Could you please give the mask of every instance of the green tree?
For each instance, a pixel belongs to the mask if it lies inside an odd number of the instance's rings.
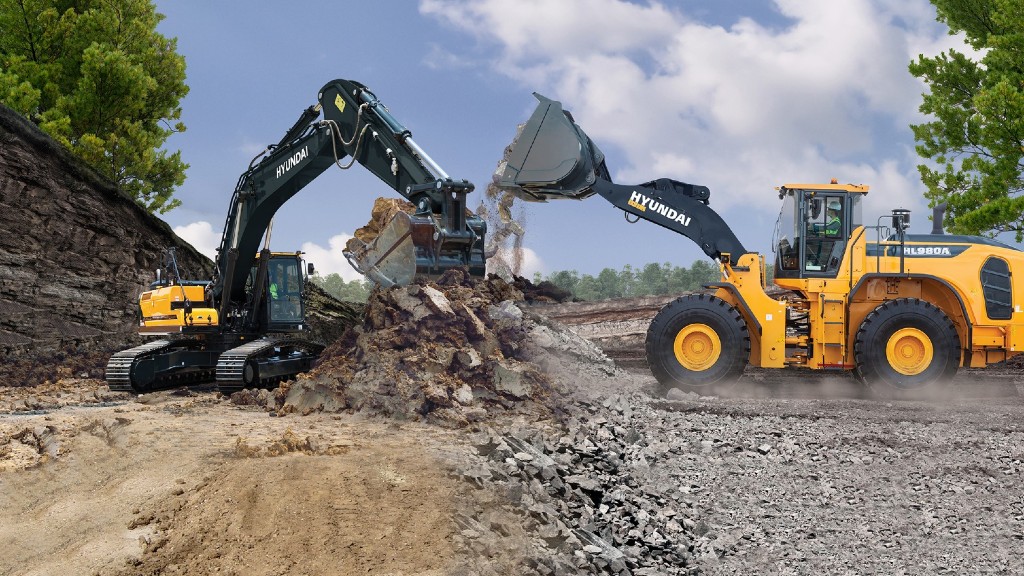
[[[622,279],[619,273],[611,268],[604,268],[598,275],[595,280],[597,287],[597,291],[600,299],[616,298],[624,296],[622,288]]]
[[[933,160],[933,164],[918,166],[931,204],[947,203],[948,228],[953,232],[972,234],[1015,232],[1018,243],[1024,236],[1024,183],[1022,176],[1024,153],[1024,11],[1019,0],[931,0],[937,9],[938,20],[948,25],[951,34],[963,32],[968,44],[978,56],[974,57],[952,50],[932,58],[920,56],[910,64],[910,72],[929,86],[930,92],[923,95],[920,111],[936,119],[912,127],[920,157]]]
[[[574,290],[574,294],[578,299],[588,301],[600,300],[606,298],[601,292],[595,277],[586,274],[581,277]]]
[[[550,274],[547,279],[555,285],[576,295],[576,288],[580,281],[579,273],[573,269],[572,271],[560,271]]]
[[[678,293],[688,291],[692,289],[692,273],[685,267],[672,267],[669,271],[667,281],[668,289],[668,293]]]
[[[365,280],[359,280],[346,281],[337,273],[332,273],[325,276],[321,276],[316,272],[310,279],[329,294],[341,301],[366,302],[369,296],[372,287],[370,283]]]
[[[691,265],[690,272],[690,285],[688,290],[701,290],[706,285],[711,283],[720,282],[722,278],[721,270],[715,265],[706,260],[698,260]]]
[[[176,53],[176,40],[166,38],[155,31],[163,17],[149,0],[0,0],[0,101],[37,122],[41,128],[150,211],[163,213],[181,204],[172,197],[174,188],[183,184],[186,167],[178,152],[170,153],[160,149],[172,133],[183,131],[179,102],[187,93],[184,58]]]

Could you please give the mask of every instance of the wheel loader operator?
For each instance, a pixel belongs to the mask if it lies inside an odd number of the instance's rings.
[[[841,219],[840,215],[841,209],[841,202],[837,199],[831,199],[827,202],[825,224],[812,224],[812,231],[819,236],[833,237],[837,237],[841,230]]]

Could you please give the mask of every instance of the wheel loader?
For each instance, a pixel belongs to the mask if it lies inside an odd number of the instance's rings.
[[[471,275],[482,276],[485,271],[484,244],[487,223],[466,209],[466,195],[475,189],[470,181],[452,179],[412,138],[412,134],[364,84],[339,78],[322,86],[316,104],[307,108],[281,139],[256,157],[239,179],[231,198],[211,280],[183,280],[171,251],[149,290],[142,293],[138,303],[140,335],[158,338],[112,355],[106,369],[106,380],[111,390],[142,392],[215,379],[222,392],[270,385],[309,369],[324,346],[309,340],[303,300],[304,287],[312,268],[303,269],[301,252],[272,252],[269,246],[274,215],[286,202],[332,165],[347,169],[357,162],[413,203],[412,213],[399,212],[370,243],[350,242],[344,253],[355,268],[376,283],[385,286],[410,284],[416,276],[436,276],[452,268],[465,268]]]
[[[931,234],[909,233],[910,212],[899,208],[870,222],[862,212],[867,185],[794,183],[775,188],[782,205],[773,242],[774,296],[766,291],[766,257],[746,249],[710,203],[709,188],[663,178],[635,185],[613,184],[601,151],[557,101],[535,94],[540,103],[509,147],[494,176],[495,184],[525,200],[581,199],[598,194],[626,213],[627,221],[647,220],[691,239],[721,267],[721,280],[706,287],[707,292],[684,295],[663,308],[653,319],[646,337],[646,356],[653,373],[663,389],[678,388],[702,394],[717,393],[740,377],[746,366],[850,372],[881,396],[896,398],[922,397],[949,383],[960,367],[978,368],[1010,358],[1024,349],[1024,285],[1013,282],[1014,273],[1024,272],[1024,252],[986,237],[943,234],[940,211],[936,211]]]

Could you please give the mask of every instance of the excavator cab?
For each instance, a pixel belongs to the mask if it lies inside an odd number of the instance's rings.
[[[303,330],[305,315],[303,300],[304,285],[306,280],[303,275],[301,253],[282,253],[262,251],[251,271],[250,278],[252,283],[250,292],[252,300],[262,302],[257,313],[269,332],[298,332]]]

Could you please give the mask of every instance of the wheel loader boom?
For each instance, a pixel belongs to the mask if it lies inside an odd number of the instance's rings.
[[[734,265],[741,256],[748,253],[726,222],[709,206],[710,190],[706,187],[663,178],[631,186],[612,183],[603,154],[558,102],[535,93],[539,104],[514,141],[506,158],[499,166],[495,174],[497,187],[513,192],[520,199],[543,202],[552,199],[582,199],[597,194],[628,214],[654,223],[690,238],[710,257],[716,260],[727,254]]]

